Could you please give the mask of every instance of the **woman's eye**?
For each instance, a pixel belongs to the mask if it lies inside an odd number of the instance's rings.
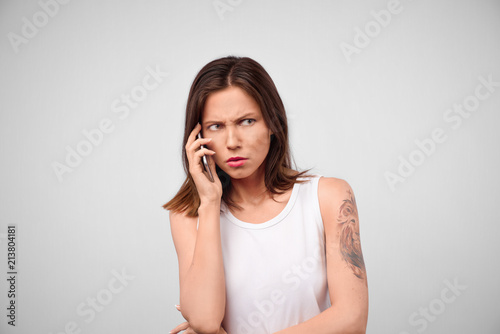
[[[246,125],[249,125],[254,123],[256,121],[253,119],[246,119],[241,122],[247,122]]]
[[[221,125],[219,124],[212,124],[207,127],[208,130],[213,130],[211,131],[218,130],[219,130]],[[252,124],[257,121],[254,119],[247,119],[240,121],[244,124],[242,125],[252,125]]]

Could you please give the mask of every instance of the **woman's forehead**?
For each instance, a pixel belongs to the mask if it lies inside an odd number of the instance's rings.
[[[241,89],[237,87],[230,87],[213,93],[208,96],[202,114],[203,122],[222,121],[236,121],[247,116],[260,117],[262,114],[258,104],[253,98]]]

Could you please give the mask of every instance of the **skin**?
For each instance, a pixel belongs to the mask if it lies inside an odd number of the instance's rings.
[[[286,203],[277,203],[273,201],[265,186],[264,179],[265,164],[270,145],[272,131],[267,127],[261,111],[256,101],[240,88],[232,86],[208,95],[202,115],[202,124],[195,127],[191,133],[186,144],[186,152],[189,161],[190,171],[198,191],[201,203],[200,207],[215,205],[220,205],[220,199],[222,195],[222,188],[215,169],[215,164],[230,176],[233,188],[233,195],[236,201],[246,209],[241,213],[252,212],[251,208],[262,205],[268,208],[267,213],[272,214],[280,209],[279,205],[286,205]],[[209,164],[215,182],[210,182],[200,162],[203,155],[207,155]],[[246,158],[245,164],[238,167],[232,167],[227,164],[228,159],[237,156]],[[184,330],[188,333],[195,333],[188,322],[184,322],[170,332],[175,333]],[[285,196],[281,195],[279,199],[287,199],[290,195],[290,191]],[[197,139],[196,135],[201,131],[203,139]],[[226,333],[221,325],[219,333]],[[193,252],[192,248],[188,251],[178,251],[189,253]],[[198,232],[191,231],[193,236]],[[200,149],[201,144],[206,147]],[[189,243],[193,243],[191,237]]]
[[[339,209],[337,221],[341,225],[340,246],[341,246],[340,250],[343,260],[344,260],[357,278],[364,279],[366,273],[363,256],[361,251],[361,247],[359,233],[359,226],[356,202],[351,190],[347,190],[346,198],[344,199],[342,204]]]
[[[261,111],[256,101],[240,88],[235,86],[231,86],[211,94],[206,101],[202,119],[202,136],[213,139],[206,144],[208,148],[216,152],[212,157],[217,165],[230,176],[233,188],[233,199],[243,206],[248,205],[256,206],[270,198],[266,194],[267,190],[264,183],[265,159],[268,153],[271,141],[270,137],[272,133],[266,124]],[[231,167],[226,163],[227,159],[237,156],[248,159],[243,166]]]
[[[234,188],[233,197],[244,209],[234,214],[238,218],[248,222],[261,223],[275,216],[285,207],[292,190],[275,197],[280,203],[273,201],[264,184],[265,159],[269,150],[271,132],[265,123],[258,104],[240,88],[231,86],[211,94],[207,99],[202,116],[202,124],[195,127],[189,137],[186,147],[191,173],[199,193],[202,207],[221,204],[222,187],[215,171],[215,164],[229,175]],[[347,328],[354,333],[365,333],[368,313],[368,291],[366,273],[359,236],[359,221],[354,193],[348,183],[342,179],[322,177],[319,181],[318,192],[320,208],[325,230],[325,244],[327,263],[328,286],[332,306],[318,315],[304,322],[277,332],[281,334],[306,333],[345,333]],[[190,219],[190,232],[185,227],[173,234],[178,254],[193,254],[194,241],[201,231],[196,231],[196,219]],[[215,182],[210,182],[200,163],[203,154],[208,156],[209,163]],[[227,159],[236,156],[248,158],[244,165],[239,167],[231,167],[226,163]],[[183,330],[187,333],[197,333],[190,327],[189,322],[184,322],[170,332],[177,333]],[[217,247],[208,249],[218,258],[221,250]],[[219,231],[215,230],[210,238],[219,237]],[[195,139],[199,131],[202,131],[203,139]],[[218,334],[226,333],[221,325]],[[221,266],[220,262],[215,262],[220,271]],[[200,149],[200,145],[205,145],[205,149]],[[172,231],[177,228],[174,223]],[[191,261],[183,260],[186,264]]]

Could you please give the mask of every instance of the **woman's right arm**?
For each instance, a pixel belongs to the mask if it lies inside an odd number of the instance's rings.
[[[186,151],[190,165],[190,172],[196,185],[200,198],[201,203],[198,209],[198,218],[194,218],[188,217],[181,213],[170,213],[171,231],[179,262],[180,303],[182,315],[187,320],[194,331],[199,334],[210,333],[218,333],[225,312],[226,292],[220,230],[220,210],[222,191],[222,187],[215,170],[215,164],[212,158],[208,160],[215,182],[210,182],[204,172],[200,164],[202,154],[214,154],[206,148],[199,150],[200,145],[208,143],[207,139],[194,139],[201,128],[198,124],[191,134],[186,145]],[[197,230],[196,226],[199,218],[199,225]]]
[[[179,264],[180,303],[182,314],[196,333],[217,333],[224,316],[226,293],[220,234],[220,204],[214,203],[200,206],[198,210],[200,220],[198,230],[196,230],[197,218],[187,218],[181,214],[170,214],[170,224],[175,247],[177,252]]]

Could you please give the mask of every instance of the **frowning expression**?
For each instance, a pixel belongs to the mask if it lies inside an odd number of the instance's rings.
[[[202,115],[202,136],[213,140],[205,146],[217,153],[212,157],[217,165],[232,178],[245,178],[257,172],[262,172],[265,167],[264,162],[268,153],[271,140],[270,136],[272,133],[266,124],[259,106],[256,101],[241,88],[235,86],[231,86],[208,95]]]

